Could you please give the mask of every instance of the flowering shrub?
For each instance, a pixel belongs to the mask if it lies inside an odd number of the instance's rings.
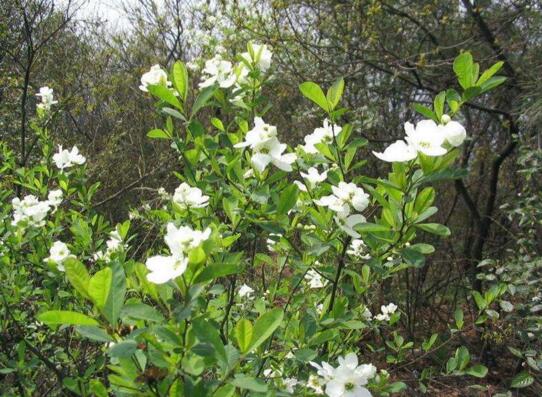
[[[140,89],[156,101],[156,107],[166,120],[163,127],[148,131],[149,138],[167,140],[180,160],[179,187],[173,192],[159,191],[161,206],[148,209],[112,229],[92,208],[92,198],[99,185],[85,186],[85,157],[75,148],[55,152],[47,129],[50,106],[56,103],[46,87],[40,93],[43,102],[34,127],[42,148],[42,161],[35,166],[16,170],[14,183],[30,193],[3,205],[2,248],[4,273],[23,265],[25,274],[36,272],[49,292],[38,295],[37,327],[49,326],[53,336],[65,333],[91,350],[93,359],[61,369],[53,365],[57,377],[70,392],[78,395],[221,396],[292,395],[342,397],[385,396],[405,390],[412,379],[402,381],[401,366],[434,354],[465,328],[461,309],[447,333],[426,335],[424,341],[406,341],[400,330],[401,301],[388,302],[379,292],[386,280],[408,267],[420,267],[435,248],[415,241],[425,233],[446,237],[451,233],[445,226],[427,221],[436,211],[434,182],[463,175],[452,166],[467,133],[458,121],[452,120],[464,103],[503,82],[495,76],[501,63],[478,75],[478,66],[466,52],[453,63],[462,91],[450,89],[436,95],[432,109],[418,104],[415,108],[427,119],[405,125],[405,137],[373,155],[392,164],[387,178],[363,176],[362,148],[368,144],[351,126],[340,121],[348,110],[339,106],[345,83],[340,78],[325,92],[314,82],[301,83],[300,92],[321,110],[323,124],[305,137],[303,142],[282,142],[278,131],[265,116],[269,106],[261,90],[272,78],[272,51],[265,45],[250,44],[234,61],[216,57],[206,62],[197,93],[192,91],[186,66],[176,61],[169,74],[157,64],[142,76]],[[415,381],[422,385],[434,375],[484,377],[488,368],[472,363],[468,348],[459,345],[448,360],[427,365]],[[133,243],[142,237],[129,233],[133,222],[165,242],[143,251]],[[70,362],[70,347],[53,338],[59,361]],[[17,168],[6,148],[4,169]]]

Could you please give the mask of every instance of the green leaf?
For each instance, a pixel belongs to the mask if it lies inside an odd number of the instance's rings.
[[[316,104],[325,111],[328,112],[330,111],[330,107],[326,98],[320,86],[313,82],[303,82],[299,87],[302,94],[307,98]]]
[[[488,368],[483,365],[479,364],[476,364],[465,371],[467,374],[478,378],[483,378],[487,375],[488,369]]]
[[[238,273],[241,271],[241,267],[236,264],[231,264],[219,263],[206,266],[201,273],[196,276],[194,283],[203,283],[217,278],[222,277],[229,275]]]
[[[440,121],[444,112],[444,107],[446,96],[446,91],[441,91],[434,99],[434,108],[438,121]]]
[[[342,96],[344,89],[344,80],[345,79],[341,78],[337,80],[336,80],[334,84],[328,89],[327,94],[327,102],[329,103],[330,107],[330,111],[334,110],[335,108],[338,104]]]
[[[150,93],[154,96],[169,104],[173,106],[182,112],[183,108],[181,103],[175,95],[166,87],[162,85],[148,85],[147,88]]]
[[[90,279],[88,287],[88,292],[94,303],[100,310],[103,308],[108,298],[111,285],[112,277],[112,272],[111,268],[107,267],[99,271]]]
[[[463,89],[467,89],[473,85],[473,73],[474,65],[472,55],[468,52],[464,52],[455,58],[453,65],[453,69],[458,79],[459,83]]]
[[[253,335],[248,351],[253,351],[272,335],[275,330],[279,327],[282,321],[283,317],[283,311],[280,309],[275,309],[265,313],[258,318],[254,324]]]
[[[425,106],[418,103],[416,103],[412,105],[413,109],[417,112],[429,119],[435,120],[436,122],[437,118],[434,112],[429,108]]]
[[[90,277],[86,268],[81,262],[74,258],[67,258],[64,264],[66,275],[71,285],[84,297],[90,300],[92,300],[88,292],[88,286],[90,281]]]
[[[105,332],[106,331],[101,328],[94,326],[86,326],[77,326],[76,331],[82,336],[88,339],[100,342],[112,342],[115,340]]]
[[[124,270],[119,262],[113,262],[112,268],[112,281],[109,295],[102,311],[104,315],[110,323],[111,325],[115,326],[120,314],[120,312],[124,304],[125,293],[126,289],[126,280]]]
[[[457,308],[454,313],[455,324],[458,330],[460,330],[463,328],[464,322],[464,316],[463,311],[459,308]]]
[[[173,66],[172,74],[173,78],[173,84],[177,91],[180,95],[183,100],[186,100],[187,96],[188,86],[188,73],[186,67],[183,62],[177,61]]]
[[[239,388],[252,391],[259,393],[263,393],[267,392],[268,387],[266,383],[262,380],[241,374],[236,376],[230,383],[234,385]]]
[[[136,352],[137,348],[137,342],[134,340],[125,340],[111,346],[108,350],[108,354],[112,357],[125,358],[129,357]]]
[[[505,62],[499,61],[483,72],[476,84],[480,86],[485,82],[491,78],[493,76],[501,69]]]
[[[48,325],[98,325],[98,322],[84,314],[71,311],[54,310],[45,312],[37,316],[38,320]]]
[[[221,120],[215,117],[214,116],[211,120],[212,125],[219,130],[223,132],[225,132],[225,129],[223,124]]]
[[[286,214],[296,204],[299,192],[298,188],[294,183],[285,188],[282,192],[280,196],[279,201],[277,208],[277,212],[280,214]]]
[[[165,131],[161,129],[153,129],[147,133],[147,137],[151,138],[152,139],[171,139],[171,136]]]
[[[220,362],[226,366],[228,365],[228,360],[226,352],[218,331],[214,326],[205,320],[201,318],[193,320],[192,325],[192,330],[199,341],[208,343],[213,346],[216,359]]]
[[[207,105],[207,104],[214,94],[216,87],[212,86],[203,89],[198,95],[192,107],[191,117],[193,117],[200,110]]]
[[[443,225],[435,223],[427,223],[423,224],[416,224],[415,227],[416,227],[430,233],[441,236],[445,237],[450,236],[451,232],[449,228]]]
[[[89,381],[90,389],[90,390],[94,396],[99,397],[108,397],[108,395],[107,388],[99,381],[101,380],[93,379]]]
[[[230,384],[228,384],[223,386],[216,390],[212,396],[213,397],[234,397],[235,395],[235,386]]]
[[[480,311],[487,307],[487,303],[483,296],[477,291],[473,291],[472,294],[475,301]]]
[[[235,330],[235,335],[241,352],[246,353],[249,349],[253,334],[253,329],[252,325],[250,321],[246,319],[240,319],[237,323]]]
[[[529,386],[534,382],[534,378],[527,372],[524,371],[515,376],[511,382],[511,387],[514,388],[524,388]]]
[[[152,307],[143,303],[131,303],[133,304],[128,304],[123,307],[121,313],[122,318],[129,317],[138,320],[143,320],[153,322],[164,322],[164,317],[159,311]]]
[[[506,77],[502,76],[495,76],[497,77],[492,77],[481,85],[481,92],[484,93],[490,90],[495,88],[504,83],[507,79]]]

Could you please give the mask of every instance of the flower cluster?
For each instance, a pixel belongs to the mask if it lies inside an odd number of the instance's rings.
[[[363,240],[359,239],[353,239],[351,242],[350,246],[346,252],[347,254],[360,259],[364,259],[366,260],[370,258],[369,254],[365,253],[366,247],[367,249],[366,245]]]
[[[466,130],[459,122],[451,121],[449,115],[442,115],[442,124],[437,124],[432,120],[423,120],[417,123],[415,127],[412,123],[406,122],[404,126],[406,135],[405,140],[398,140],[390,145],[382,152],[373,152],[374,155],[380,159],[387,162],[405,162],[415,159],[419,153],[429,156],[440,156],[446,154],[448,150],[447,147],[457,147],[461,145],[466,138]]]
[[[371,364],[364,364],[358,365],[358,359],[355,353],[348,353],[346,356],[338,358],[339,365],[336,369],[326,362],[319,364],[310,361],[310,364],[315,367],[320,378],[314,377],[309,378],[308,387],[314,390],[316,394],[322,394],[325,390],[325,394],[330,397],[370,397],[371,394],[366,387],[368,381],[376,375],[376,367]]]
[[[173,197],[173,202],[174,202],[184,209],[189,208],[202,208],[208,205],[209,196],[203,194],[201,190],[196,187],[192,187],[184,182],[176,188]]]
[[[291,164],[295,162],[298,157],[293,153],[283,153],[288,145],[280,143],[277,137],[277,131],[276,127],[265,123],[261,117],[255,117],[254,122],[254,128],[247,133],[243,142],[238,143],[233,147],[238,148],[250,147],[252,150],[251,162],[254,168],[260,173],[264,171],[267,166],[271,163],[281,170],[288,172],[292,171]]]
[[[121,251],[125,248],[122,238],[118,232],[115,230],[109,233],[109,238],[106,242],[106,248],[105,252],[103,251],[99,251],[94,254],[93,259],[97,261],[100,260],[105,261],[109,261],[113,253]]]
[[[72,167],[74,165],[80,165],[85,164],[86,158],[80,154],[78,148],[75,146],[69,151],[65,149],[63,151],[62,146],[59,146],[58,152],[53,155],[53,160],[58,168],[62,171],[66,168]]]
[[[173,223],[168,223],[166,235],[164,239],[170,251],[170,255],[167,256],[159,255],[148,258],[146,262],[146,267],[151,271],[147,275],[147,279],[151,282],[158,284],[162,284],[183,274],[187,268],[188,262],[188,255],[191,250],[198,247],[210,237],[211,231],[208,227],[204,232],[200,231],[194,230],[188,226],[181,226],[177,228]]]
[[[40,88],[39,93],[36,94],[37,97],[40,97],[41,101],[42,102],[37,105],[38,109],[49,111],[51,107],[53,104],[57,104],[58,102],[54,100],[53,91],[53,89],[46,86]]]
[[[338,186],[332,186],[333,195],[324,196],[314,201],[317,205],[327,207],[336,213],[335,220],[341,229],[351,236],[356,239],[360,237],[359,233],[353,229],[357,224],[365,222],[365,217],[360,214],[355,214],[351,215],[352,210],[360,212],[366,209],[369,203],[369,197],[364,190],[353,183],[348,183],[340,181]]]
[[[390,316],[395,313],[398,307],[398,306],[393,303],[389,303],[388,305],[382,305],[381,308],[381,313],[375,316],[375,319],[379,321],[388,321],[390,320]]]
[[[17,226],[23,224],[30,226],[39,227],[44,225],[46,216],[51,209],[51,207],[56,208],[62,201],[63,195],[61,190],[54,190],[49,192],[47,200],[41,201],[34,195],[27,195],[21,200],[17,197],[13,198],[12,202],[13,212],[13,218],[12,225]]]
[[[139,89],[145,92],[148,92],[148,85],[164,85],[168,87],[172,84],[168,79],[167,73],[159,66],[161,65],[156,64],[151,67],[149,71],[143,74],[141,78],[141,84],[139,87]]]

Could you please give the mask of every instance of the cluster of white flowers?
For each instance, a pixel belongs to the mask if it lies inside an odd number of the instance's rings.
[[[330,124],[328,119],[325,119],[323,123],[323,127],[319,127],[315,129],[312,133],[304,137],[305,145],[302,146],[302,148],[306,153],[311,154],[315,154],[319,153],[317,148],[314,145],[322,143],[328,144],[332,142],[334,135],[335,137],[342,131],[342,127],[336,125]]]
[[[313,201],[318,205],[327,207],[336,213],[335,220],[341,229],[351,236],[356,239],[360,237],[359,233],[353,229],[357,224],[365,222],[365,217],[360,214],[351,214],[352,209],[360,212],[366,209],[369,203],[369,196],[365,193],[363,189],[357,186],[353,183],[348,183],[340,181],[338,186],[332,186],[332,194]]]
[[[85,164],[86,158],[80,154],[78,148],[75,146],[69,151],[65,149],[63,151],[62,146],[59,146],[58,152],[53,155],[53,160],[58,168],[61,170],[71,167],[74,165],[80,165]]]
[[[440,156],[447,153],[446,145],[454,147],[460,146],[466,138],[466,129],[458,122],[452,121],[448,115],[442,115],[442,124],[437,124],[432,120],[423,120],[417,123],[415,128],[411,122],[406,122],[404,126],[406,134],[405,141],[399,140],[390,145],[382,152],[373,152],[374,155],[380,159],[387,162],[403,162],[412,160],[417,157],[418,152],[422,153],[428,156]]]
[[[68,258],[73,257],[69,249],[66,244],[61,241],[55,241],[51,247],[49,253],[49,257],[45,258],[44,261],[56,264],[59,271],[65,271],[63,264]]]
[[[238,291],[238,295],[240,298],[253,299],[253,297],[254,289],[253,289],[249,286],[247,284],[243,284],[239,289]]]
[[[234,145],[235,148],[251,147],[252,151],[251,163],[256,170],[261,173],[271,163],[281,170],[288,172],[292,171],[291,164],[295,162],[298,157],[293,153],[283,153],[288,145],[280,143],[277,137],[277,131],[276,127],[265,123],[261,117],[255,117],[254,122],[255,126],[252,130],[248,131],[245,137],[245,141]]]
[[[172,84],[168,79],[167,73],[159,66],[161,65],[156,64],[151,67],[149,71],[143,74],[141,78],[141,84],[139,87],[139,89],[145,92],[148,92],[148,85],[164,85],[168,87],[172,85]]]
[[[366,260],[370,258],[370,255],[367,253],[365,253],[367,247],[363,240],[359,239],[353,239],[351,242],[350,246],[346,252],[347,254],[357,258]]]
[[[395,313],[398,307],[398,306],[393,303],[389,303],[388,305],[382,305],[381,308],[381,313],[375,316],[375,319],[379,321],[388,321],[390,320],[390,316]]]
[[[39,93],[36,94],[37,97],[40,97],[41,101],[41,103],[37,104],[38,108],[47,111],[49,111],[52,105],[58,103],[58,102],[54,100],[53,91],[53,89],[46,86],[40,88]]]
[[[376,367],[371,364],[364,364],[358,365],[358,359],[355,353],[348,353],[346,356],[338,358],[339,366],[335,368],[326,362],[322,362],[321,365],[314,362],[309,363],[317,369],[318,377],[310,377],[306,386],[310,388],[317,394],[325,394],[330,397],[371,397],[372,395],[366,387],[368,381],[376,375]]]
[[[192,187],[184,182],[176,188],[173,197],[173,201],[177,204],[183,209],[190,208],[202,208],[208,206],[209,196],[203,194],[201,190],[196,187]]]
[[[47,200],[41,201],[34,195],[27,195],[21,201],[18,197],[12,198],[13,214],[13,218],[12,225],[17,226],[23,224],[30,226],[39,227],[44,225],[46,216],[51,209],[51,207],[55,208],[61,204],[63,196],[62,191],[57,189],[49,192]]]
[[[109,261],[112,254],[121,250],[125,249],[125,245],[120,235],[117,230],[115,230],[109,233],[109,238],[106,242],[106,248],[105,252],[100,250],[93,255],[93,259],[97,261],[98,260]]]
[[[200,246],[205,241],[210,237],[211,231],[208,227],[203,232],[195,230],[188,226],[181,226],[177,228],[173,223],[168,223],[167,228],[167,232],[164,239],[170,251],[170,255],[167,256],[159,255],[148,258],[146,262],[146,267],[151,271],[147,275],[147,279],[151,282],[158,284],[162,284],[183,274],[187,268],[189,251]]]
[[[315,289],[322,288],[327,284],[327,280],[323,279],[321,275],[317,272],[316,271],[311,269],[312,270],[307,271],[307,272],[304,277],[308,284],[311,289]]]
[[[200,89],[211,86],[215,84],[222,88],[228,88],[233,86],[237,80],[237,75],[231,62],[222,59],[221,55],[217,54],[215,57],[205,62],[205,66],[202,72],[202,80],[199,85]]]

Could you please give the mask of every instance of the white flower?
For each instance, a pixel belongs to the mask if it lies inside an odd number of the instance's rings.
[[[164,239],[170,250],[173,256],[180,258],[186,256],[190,250],[198,247],[210,237],[211,231],[208,227],[203,232],[201,231],[194,230],[188,226],[181,226],[177,228],[173,223],[168,223],[167,227],[167,231]]]
[[[21,223],[26,223],[30,226],[38,227],[44,225],[44,220],[50,209],[50,203],[47,201],[39,201],[38,198],[32,195],[27,195],[21,200],[17,197],[12,200],[13,212],[13,219],[12,223],[15,227]]]
[[[336,222],[342,230],[350,236],[355,239],[359,239],[361,237],[359,233],[353,229],[354,227],[359,224],[367,222],[364,216],[359,214],[349,215],[345,218],[338,216],[334,217]]]
[[[62,146],[59,146],[59,151],[53,155],[53,160],[58,168],[61,170],[70,167],[74,165],[80,165],[84,164],[86,160],[85,157],[80,154],[78,148],[75,146],[69,151],[65,149],[63,151]]]
[[[254,291],[252,288],[245,284],[244,284],[239,288],[238,292],[238,296],[241,298],[243,298],[252,299],[253,298],[252,293],[253,295]]]
[[[316,205],[325,206],[336,212],[339,217],[344,218],[349,215],[352,207],[358,211],[362,211],[367,208],[369,201],[369,196],[365,193],[363,189],[357,186],[353,183],[348,183],[340,181],[338,186],[332,186],[333,195],[325,196],[320,199],[315,201]]]
[[[166,256],[161,256],[159,255],[151,257],[146,260],[146,266],[151,271],[147,275],[147,279],[151,282],[157,284],[162,284],[183,274],[187,267],[188,259],[184,257]]]
[[[445,138],[440,129],[434,121],[429,119],[417,122],[416,127],[409,122],[406,122],[404,126],[406,134],[406,142],[417,151],[429,156],[440,156],[446,154],[447,150],[442,145],[444,142]]]
[[[275,252],[275,247],[274,249],[275,244],[279,241],[282,236],[281,234],[274,233],[270,233],[269,235],[270,239],[269,237],[266,241],[268,250],[271,252]],[[274,237],[275,237],[275,239],[271,238]]]
[[[382,305],[381,308],[381,314],[375,315],[375,319],[379,321],[389,321],[390,319],[390,315],[392,315],[396,311],[398,307],[394,303],[390,303],[387,305]]]
[[[202,72],[202,77],[203,81],[199,84],[200,89],[217,84],[222,88],[228,88],[235,84],[237,76],[234,72],[233,67],[231,62],[223,60],[220,55],[216,55],[215,57],[205,62],[205,66]]]
[[[262,72],[266,72],[269,68],[271,64],[272,53],[264,43],[263,45],[257,44],[249,43],[250,48],[251,46],[251,51],[242,53],[241,56],[242,58],[252,65],[256,65]]]
[[[295,385],[296,387],[299,383],[299,381],[297,379],[293,378],[284,378],[283,380],[283,384],[285,389],[287,393],[292,394],[294,393]]]
[[[60,241],[55,241],[51,247],[49,252],[50,256],[43,261],[47,262],[51,262],[56,264],[59,271],[65,271],[63,263],[66,259],[72,256],[66,244]]]
[[[327,283],[327,280],[323,279],[322,278],[320,274],[314,270],[311,269],[306,273],[304,277],[305,279],[308,283],[310,288],[315,289],[319,288],[323,288]]]
[[[369,379],[373,378],[376,374],[376,368],[371,364],[366,364],[358,365],[358,361],[357,357],[354,353],[350,353],[343,357],[338,357],[339,365],[336,369],[323,361],[321,366],[311,362],[311,365],[315,366],[318,370],[318,374],[322,377],[325,384],[325,392],[328,397],[372,397],[371,393],[364,387],[368,382]]]
[[[409,145],[402,140],[398,140],[390,145],[381,153],[373,151],[372,153],[377,157],[382,160],[388,162],[402,162],[409,161],[417,157],[417,153],[414,147]]]
[[[41,98],[41,103],[37,106],[43,109],[48,110],[50,109],[51,105],[58,103],[58,102],[54,100],[53,91],[53,89],[46,86],[40,88],[39,92],[35,95]]]
[[[157,85],[161,84],[163,85],[170,86],[172,83],[168,81],[168,77],[166,72],[159,66],[161,65],[156,64],[151,67],[149,71],[143,74],[141,78],[141,84],[139,87],[139,89],[145,92],[148,92],[148,85]]]
[[[317,305],[316,306],[316,311],[319,315],[323,312],[324,306],[322,303]]]
[[[190,186],[184,182],[176,189],[173,196],[173,201],[178,204],[182,208],[186,208],[190,207],[195,208],[202,208],[208,205],[209,196],[203,195],[201,190],[199,188]]]
[[[370,310],[366,307],[365,307],[363,312],[362,315],[363,318],[368,321],[371,320],[373,315],[372,314]]]
[[[307,192],[307,188],[303,182],[296,180],[292,182],[298,187],[299,191],[303,192]]]
[[[316,376],[311,374],[308,379],[307,382],[306,386],[314,391],[314,393],[318,395],[322,395],[324,393],[323,388],[324,384],[322,381],[322,379]]]
[[[61,189],[57,189],[49,192],[47,201],[51,206],[56,207],[60,205],[62,201],[63,197],[63,193]]]
[[[308,135],[304,137],[305,145],[302,147],[305,152],[311,154],[317,154],[318,151],[315,145],[321,143],[331,143],[334,133],[336,137],[343,129],[339,126],[333,125],[329,123],[328,119],[325,119],[323,123],[323,127],[316,128],[313,133]]]
[[[313,187],[317,185],[317,184],[326,180],[327,176],[327,170],[323,172],[322,171],[321,175],[315,167],[310,167],[312,168],[309,168],[307,173],[301,172],[300,173],[302,177],[308,181],[310,186]]]
[[[443,124],[439,125],[440,132],[444,137],[445,140],[451,145],[455,147],[459,146],[463,143],[466,138],[466,131],[464,127],[460,123],[456,121],[449,121],[449,115],[447,120],[444,117],[448,115],[443,115],[442,118]]]
[[[251,158],[251,162],[255,169],[260,173],[264,171],[268,164],[272,163],[278,168],[284,171],[288,172],[292,171],[292,164],[296,161],[297,157],[295,153],[289,153],[283,154],[287,146],[286,144],[282,144],[276,138],[269,141],[263,146],[254,151]]]
[[[122,241],[122,239],[118,231],[115,230],[109,233],[110,238],[106,241],[107,250],[105,254],[109,257],[110,254],[119,250],[123,248],[124,247]]]
[[[363,240],[359,239],[354,239],[353,241],[352,239],[349,249],[345,252],[348,254],[355,257],[363,259],[368,259],[370,256],[367,254],[363,255],[366,248],[366,246]]]
[[[277,131],[276,127],[268,124],[264,122],[262,118],[258,117],[254,117],[254,128],[247,132],[244,142],[237,143],[234,147],[237,148],[241,148],[249,146],[252,150],[257,150],[263,147],[268,143],[273,140],[277,137]]]

